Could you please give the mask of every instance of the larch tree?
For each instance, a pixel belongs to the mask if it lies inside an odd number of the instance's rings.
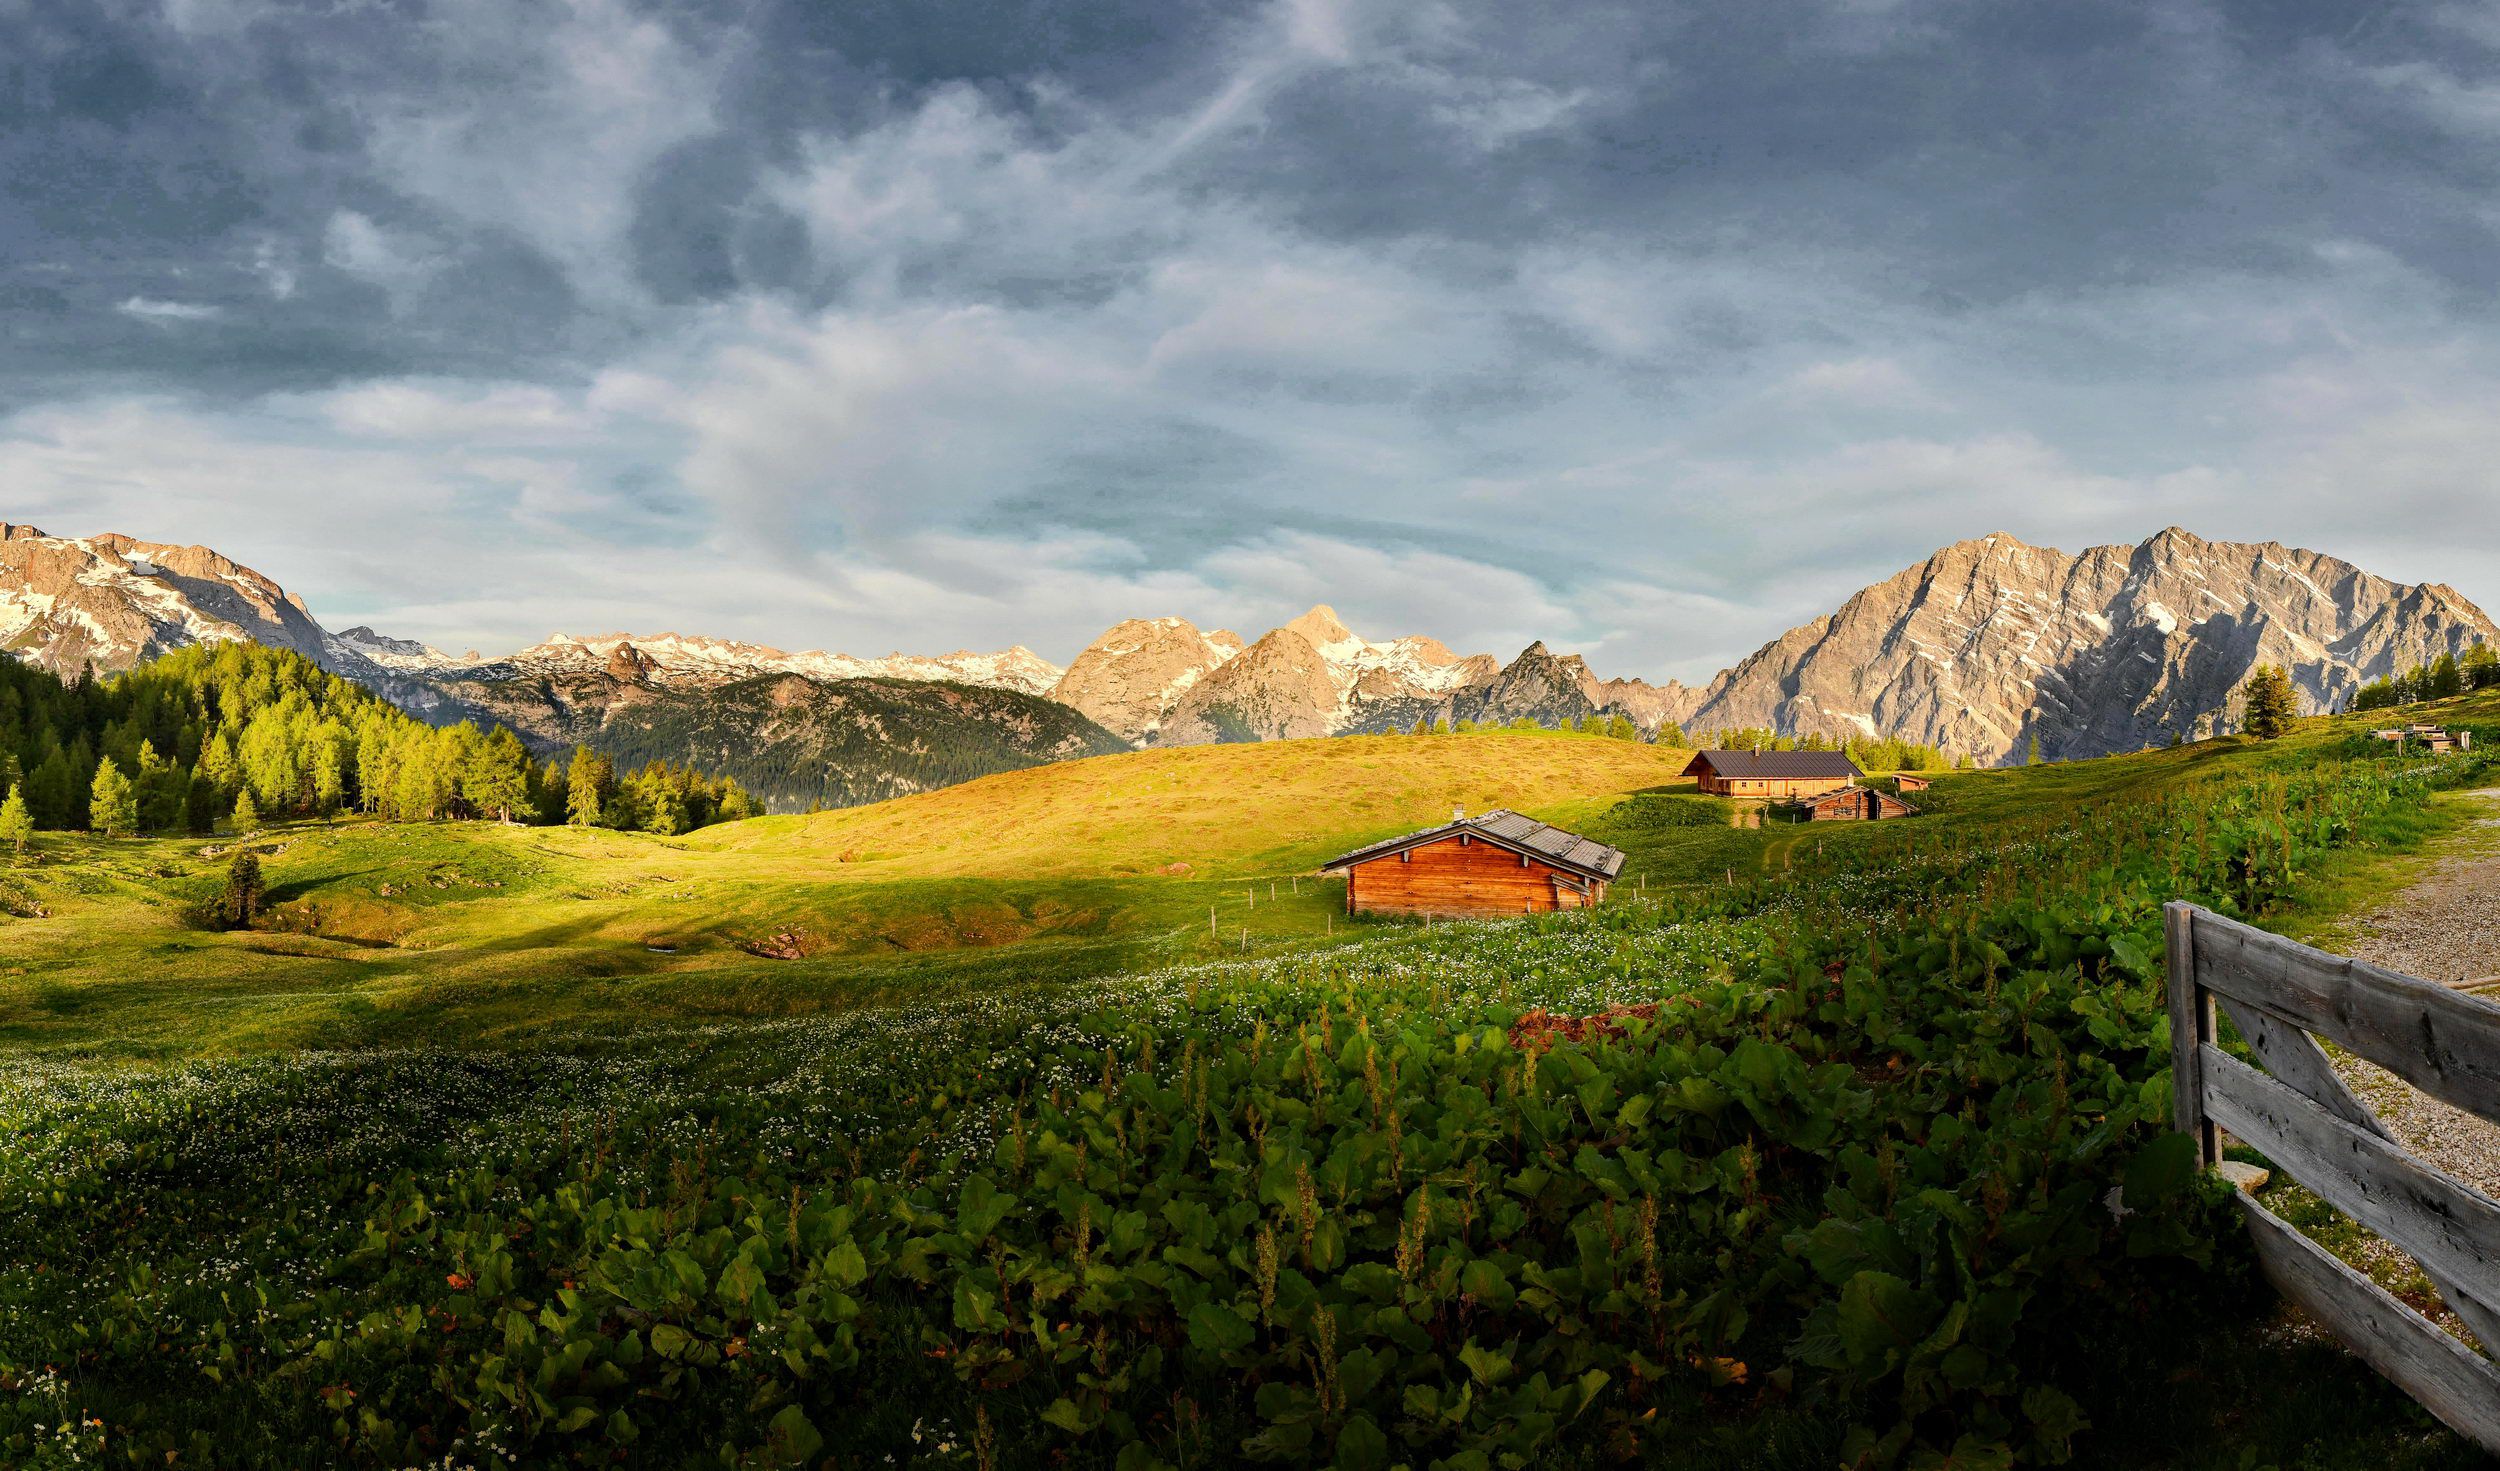
[[[2477,642],[2459,663],[2466,687],[2476,690],[2500,687],[2500,654],[2487,644]]]
[[[2442,653],[2429,668],[2427,697],[2433,699],[2452,698],[2462,693],[2466,686],[2457,657],[2452,653]]]
[[[130,836],[138,828],[138,806],[136,789],[111,757],[101,759],[89,795],[89,824],[96,832],[112,837]]]
[[[499,726],[491,736],[471,747],[461,777],[461,795],[473,811],[509,823],[514,812],[528,805],[531,768],[530,756],[517,735]]]
[[[576,746],[568,772],[568,820],[574,826],[597,826],[604,820],[612,777],[605,759],[585,746]]]
[[[22,856],[35,831],[29,808],[20,785],[13,785],[9,789],[5,801],[0,803],[0,842],[8,843],[15,855]]]

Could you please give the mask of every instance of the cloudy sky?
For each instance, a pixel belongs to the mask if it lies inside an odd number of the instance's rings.
[[[1813,3],[1077,0],[0,0],[0,520],[213,544],[300,591],[324,620],[498,652],[561,629],[676,629],[864,653],[1026,643],[1061,660],[1115,618],[1173,613],[1256,632],[1322,599],[1375,637],[1419,631],[1505,655],[1535,636],[1589,652],[1603,672],[1696,678],[1946,541],[1999,529],[2069,548],[2184,525],[2207,536],[2293,541],[2500,603],[2500,12],[2485,4]]]

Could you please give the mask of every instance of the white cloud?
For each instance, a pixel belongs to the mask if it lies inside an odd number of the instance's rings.
[[[330,216],[323,234],[323,258],[328,265],[382,287],[399,301],[424,284],[443,265],[442,253],[411,233],[387,228],[359,211],[341,209]]]
[[[155,299],[133,295],[117,304],[116,311],[150,323],[164,324],[213,320],[223,315],[223,309],[216,305]]]
[[[1538,638],[1556,639],[1578,623],[1578,615],[1535,580],[1515,570],[1421,546],[1377,546],[1304,531],[1282,530],[1207,554],[1196,567],[1224,592],[1228,619],[1251,637],[1321,602],[1333,605],[1353,629],[1374,640],[1425,632],[1464,652],[1496,652],[1505,659]]]
[[[581,408],[551,388],[526,384],[476,385],[398,381],[374,383],[318,396],[317,408],[342,433],[397,440],[512,441],[573,439],[590,427]]]

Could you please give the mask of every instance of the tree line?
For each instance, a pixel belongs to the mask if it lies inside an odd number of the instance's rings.
[[[2478,641],[2461,658],[2452,652],[2440,655],[2438,659],[2392,677],[2382,677],[2367,684],[2355,693],[2347,709],[2357,713],[2454,697],[2468,691],[2500,687],[2500,652]]]
[[[429,725],[293,652],[242,643],[180,649],[109,680],[85,670],[67,681],[36,667],[0,658],[0,840],[21,844],[33,830],[90,831],[111,835],[253,829],[268,820],[360,813],[396,822],[480,818],[671,833],[758,814],[760,806],[738,783],[659,760],[627,772],[588,749],[542,765],[511,729]]]
[[[1816,732],[1788,736],[1766,726],[1724,729],[1710,737],[1705,749],[1728,751],[1840,751],[1848,755],[1862,770],[1879,772],[1969,770],[1976,764],[1968,754],[1954,757],[1936,747],[1902,739],[1856,735],[1834,736]]]
[[[1644,739],[1634,720],[1620,714],[1575,715],[1550,725],[1528,716],[1516,717],[1506,722],[1459,719],[1426,714],[1407,733],[1416,736],[1462,734],[1483,731],[1509,731],[1575,734],[1637,742]],[[1652,737],[1659,744],[1680,745],[1680,731],[1669,725]]]

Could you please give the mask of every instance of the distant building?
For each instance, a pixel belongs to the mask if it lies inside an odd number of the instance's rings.
[[[1928,790],[1932,785],[1932,776],[1907,773],[1898,773],[1893,779],[1896,790],[1903,793]]]
[[[2463,730],[2451,731],[2443,727],[2417,724],[2404,729],[2385,729],[2372,732],[2377,739],[2401,746],[2420,740],[2431,754],[2452,754],[2472,750],[2472,732]]]
[[[1322,873],[1346,875],[1348,913],[1373,912],[1491,917],[1591,907],[1602,901],[1626,860],[1619,850],[1503,809],[1471,818],[1455,814],[1452,822],[1351,851],[1322,865]]]
[[[1869,821],[1901,818],[1914,815],[1916,810],[1898,796],[1877,789],[1851,786],[1840,788],[1812,797],[1799,799],[1783,804],[1782,811],[1792,818],[1808,821]]]
[[[1854,785],[1862,774],[1850,756],[1836,751],[1706,751],[1697,753],[1682,774],[1695,778],[1702,793],[1729,797],[1789,800],[1810,797]]]

